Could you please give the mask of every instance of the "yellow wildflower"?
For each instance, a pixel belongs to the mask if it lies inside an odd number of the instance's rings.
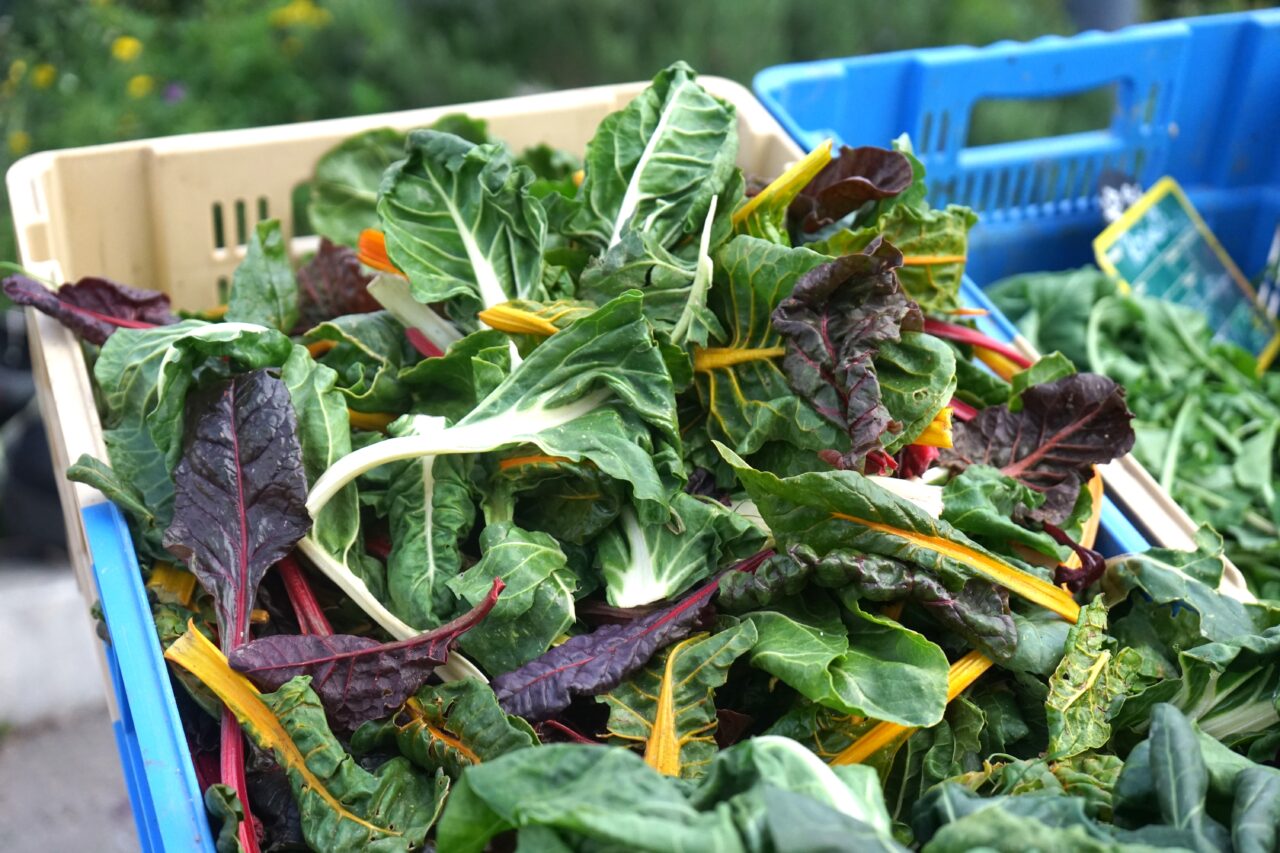
[[[57,71],[54,65],[50,63],[40,63],[33,69],[31,78],[33,86],[38,89],[46,89],[53,85],[57,79]]]
[[[19,59],[13,61],[9,67],[8,80],[15,84],[21,81],[27,70],[28,65],[25,60]]]
[[[112,56],[118,61],[126,63],[136,60],[143,50],[143,43],[134,36],[120,36],[113,41],[111,47]]]
[[[31,143],[31,138],[29,134],[22,130],[14,130],[9,132],[7,139],[9,151],[15,156],[19,156],[25,153],[30,149]]]
[[[276,9],[271,13],[270,22],[274,27],[281,29],[296,26],[323,27],[330,23],[332,15],[328,10],[317,7],[312,0],[291,0],[286,4]]]
[[[155,84],[154,79],[149,75],[142,74],[131,77],[127,84],[126,89],[129,96],[136,99],[145,97],[151,93]]]

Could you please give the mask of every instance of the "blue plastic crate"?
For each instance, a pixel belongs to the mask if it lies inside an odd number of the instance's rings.
[[[982,48],[947,47],[778,66],[761,71],[753,80],[756,94],[796,140],[808,149],[832,136],[849,145],[882,145],[908,132],[927,171],[931,202],[968,204],[982,216],[970,239],[968,274],[982,285],[1016,273],[1070,268],[1093,261],[1091,239],[1103,229],[1097,198],[1099,174],[1111,170],[1134,176],[1146,187],[1165,174],[1176,178],[1246,275],[1253,276],[1263,268],[1280,218],[1280,53],[1280,9],[1136,26],[1110,33],[1091,32],[1069,38],[1047,37],[1026,43],[1002,42]],[[1056,99],[1114,85],[1116,108],[1108,129],[975,147],[966,146],[974,106],[985,99]]]
[[[146,851],[214,853],[213,838],[175,699],[174,689],[161,649],[129,531],[120,510],[114,504],[104,503],[85,508],[83,515],[103,617],[107,627],[106,658],[119,715],[113,726],[141,848]]]

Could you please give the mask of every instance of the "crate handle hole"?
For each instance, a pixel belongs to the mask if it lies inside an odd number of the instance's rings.
[[[975,147],[1059,136],[1108,129],[1117,110],[1117,87],[1114,83],[1077,93],[1053,98],[984,98],[975,102],[970,112],[965,145]],[[1154,94],[1148,108],[1154,111]]]

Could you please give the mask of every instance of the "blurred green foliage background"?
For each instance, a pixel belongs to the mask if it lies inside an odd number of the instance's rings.
[[[483,99],[542,90],[647,78],[674,59],[684,58],[701,71],[749,83],[756,70],[782,62],[956,43],[977,44],[1075,32],[1082,0],[901,0],[891,5],[874,0],[543,0],[536,2],[485,0],[133,0],[13,0],[0,6],[0,171],[24,154],[40,150],[204,130],[263,125]],[[1147,20],[1271,5],[1241,0],[1115,0],[1132,17]],[[1066,129],[1098,121],[1093,114],[1109,105],[1096,99],[1092,106],[1067,107],[1061,117],[1038,115],[1038,122]],[[7,197],[0,198],[0,261],[15,257]],[[994,116],[985,135],[995,139],[1021,120],[1016,112]]]

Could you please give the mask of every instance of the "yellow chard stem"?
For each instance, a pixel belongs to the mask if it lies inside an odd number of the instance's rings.
[[[746,362],[775,358],[784,356],[786,351],[782,346],[764,348],[703,348],[695,347],[693,353],[694,371],[706,373],[719,368],[729,367]]]
[[[679,777],[682,768],[680,756],[681,743],[678,735],[674,696],[675,684],[674,668],[676,661],[685,648],[701,637],[688,638],[672,648],[666,659],[652,730],[646,746],[644,761],[662,774]]]
[[[349,421],[351,428],[373,431],[385,432],[389,424],[400,416],[393,413],[367,413],[348,409]]]
[[[481,311],[476,317],[491,328],[510,334],[529,334],[546,337],[555,334],[558,330],[554,324],[539,315],[513,307],[508,303],[502,303]]]
[[[164,655],[167,660],[187,670],[213,692],[232,713],[259,747],[274,751],[281,765],[301,776],[305,786],[324,801],[337,814],[381,835],[397,835],[401,834],[368,822],[348,810],[307,767],[305,758],[275,715],[267,706],[254,686],[242,675],[232,670],[223,654],[189,622],[187,632],[170,646]]]
[[[1080,607],[1067,591],[967,546],[939,537],[928,535],[882,523],[838,513],[832,513],[833,518],[841,519],[870,529],[906,540],[912,544],[963,564],[1031,602],[1051,610],[1073,624],[1078,620]]]
[[[767,205],[776,199],[784,199],[789,203],[832,159],[833,140],[827,140],[789,168],[760,192],[748,200],[733,213],[730,221],[736,227],[745,221],[759,208]]]

